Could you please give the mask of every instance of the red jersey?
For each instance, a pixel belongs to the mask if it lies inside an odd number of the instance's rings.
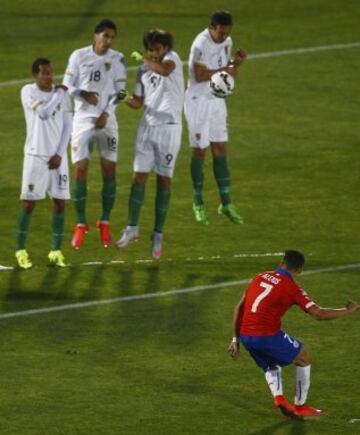
[[[271,272],[264,272],[257,275],[252,281],[248,287],[245,294],[245,298],[242,309],[239,334],[243,335],[256,336],[268,336],[277,334],[280,330],[281,326],[281,320],[286,311],[293,305],[298,305],[303,311],[307,312],[310,307],[315,305],[306,292],[295,283],[290,273],[284,269],[280,268]]]

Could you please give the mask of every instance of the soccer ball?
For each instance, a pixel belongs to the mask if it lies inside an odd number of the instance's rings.
[[[235,83],[233,77],[225,71],[220,71],[215,73],[211,76],[210,83],[210,90],[213,95],[219,98],[224,98],[233,93]]]

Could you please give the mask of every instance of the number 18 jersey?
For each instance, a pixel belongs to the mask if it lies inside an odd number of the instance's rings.
[[[91,45],[74,51],[71,55],[64,76],[63,83],[69,90],[70,95],[74,96],[75,100],[75,121],[86,118],[98,118],[102,112],[108,108],[109,102],[112,96],[120,90],[125,88],[126,75],[126,71],[123,54],[110,48],[104,55],[97,55]],[[98,101],[95,106],[88,103],[79,94],[81,90],[96,93],[98,97]]]
[[[281,320],[286,311],[293,305],[298,305],[303,311],[307,312],[310,307],[315,305],[306,292],[295,283],[290,274],[285,270],[280,268],[271,272],[264,272],[257,275],[251,282],[246,291],[239,334],[251,336],[268,336],[277,334],[280,330],[281,326]]]

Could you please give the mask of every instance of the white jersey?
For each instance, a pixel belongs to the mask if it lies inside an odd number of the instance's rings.
[[[206,29],[196,36],[191,47],[189,59],[189,71],[188,90],[193,95],[206,95],[213,96],[210,92],[209,83],[208,81],[201,82],[197,82],[195,78],[194,67],[195,64],[202,65],[211,70],[214,70],[226,67],[231,59],[232,45],[232,40],[229,36],[223,43],[216,43],[212,38],[209,29]]]
[[[140,97],[144,97],[144,108],[143,121],[148,125],[173,124],[181,124],[182,118],[182,112],[184,100],[184,89],[183,68],[181,60],[176,52],[170,51],[164,56],[163,61],[170,60],[175,63],[175,69],[167,76],[163,76],[153,71],[146,66],[141,66],[138,71],[134,94]]]
[[[41,91],[35,83],[26,85],[21,90],[21,99],[24,111],[26,123],[26,138],[24,150],[25,154],[50,157],[56,154],[61,141],[65,123],[64,118],[66,112],[72,112],[71,102],[68,94],[61,89],[56,89],[54,85],[50,92]]]
[[[94,51],[92,46],[88,46],[74,51],[70,56],[67,68],[64,75],[63,84],[68,88],[70,93],[75,99],[75,121],[86,118],[98,118],[102,112],[106,111],[114,118],[115,105],[111,105],[110,100],[118,91],[125,88],[126,74],[126,68],[123,54],[117,51],[110,49],[103,55],[97,55]],[[98,95],[98,102],[96,106],[89,104],[79,95],[82,90],[90,92],[96,92]]]

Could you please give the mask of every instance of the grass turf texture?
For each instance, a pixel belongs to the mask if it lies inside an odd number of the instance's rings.
[[[324,52],[248,61],[242,70],[234,95],[228,99],[230,136],[230,165],[234,200],[245,219],[245,226],[235,226],[217,216],[218,195],[207,159],[205,197],[210,219],[209,228],[198,227],[192,219],[189,173],[189,154],[186,129],[176,170],[169,218],[166,226],[164,260],[158,265],[136,264],[136,260],[150,258],[150,234],[153,222],[154,178],[149,179],[141,221],[142,240],[121,253],[100,246],[94,224],[100,213],[100,179],[97,156],[90,165],[88,216],[92,227],[83,249],[75,253],[69,246],[75,216],[72,204],[68,202],[66,238],[63,251],[72,268],[55,271],[46,267],[50,241],[50,210],[48,201],[39,203],[32,219],[28,246],[35,268],[26,272],[16,270],[0,273],[2,313],[91,300],[147,293],[248,278],[260,270],[273,268],[279,258],[233,258],[233,254],[277,252],[291,246],[307,253],[309,269],[359,262],[359,175],[357,75],[360,67],[359,48]],[[305,342],[313,357],[313,381],[309,402],[328,411],[329,416],[316,422],[286,423],[273,409],[263,376],[244,352],[240,363],[232,363],[225,354],[231,331],[232,310],[244,286],[191,294],[0,321],[2,339],[0,369],[3,376],[1,434],[158,434],[227,433],[252,434],[303,434],[358,433],[358,425],[349,423],[350,418],[360,418],[357,369],[359,316],[328,323],[314,323],[295,308],[285,320],[285,329]],[[193,37],[207,25],[209,12],[220,5],[213,1],[198,3],[177,0],[170,4],[161,0],[150,6],[146,1],[128,2],[127,6],[115,1],[35,2],[14,1],[2,7],[1,82],[29,77],[30,64],[36,56],[50,56],[58,74],[63,72],[70,52],[89,43],[94,25],[104,15],[114,19],[121,27],[116,47],[127,55],[140,48],[142,31],[155,25],[173,31],[177,50],[185,61]],[[234,45],[239,43],[251,53],[360,41],[358,1],[267,1],[250,2],[224,1],[220,6],[232,11],[236,22],[233,33]],[[20,85],[0,86],[2,108],[0,124],[1,167],[0,176],[2,226],[0,264],[14,265],[14,223],[17,217],[25,123],[19,99]],[[118,169],[118,196],[112,219],[114,238],[125,225],[132,167],[132,147],[140,114],[122,107],[118,111],[121,145]],[[299,281],[322,306],[341,305],[349,298],[359,299],[359,271],[300,277]],[[107,261],[126,260],[124,265],[81,267],[83,261]],[[293,396],[293,370],[285,369],[286,392]],[[129,72],[130,91],[136,74]],[[189,263],[186,258],[206,257]]]

